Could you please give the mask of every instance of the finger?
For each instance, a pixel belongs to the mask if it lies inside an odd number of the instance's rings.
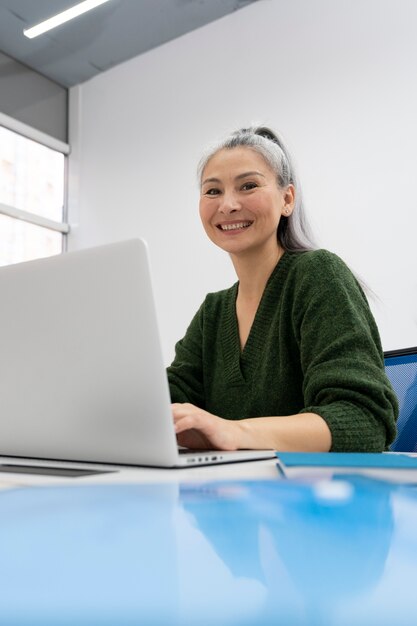
[[[178,421],[183,419],[188,416],[191,416],[195,413],[186,410],[184,409],[180,409],[173,412],[173,419],[174,423],[177,423]]]
[[[190,403],[172,403],[171,406],[172,410],[177,410],[183,408],[187,409],[188,408],[198,408],[194,405]]]
[[[171,405],[172,415],[173,413],[174,418],[185,415],[190,414],[188,413],[198,410],[196,409],[198,408],[191,404],[187,403],[175,403]]]
[[[178,434],[182,432],[196,428],[196,421],[194,417],[195,416],[186,415],[174,421],[175,432]]]

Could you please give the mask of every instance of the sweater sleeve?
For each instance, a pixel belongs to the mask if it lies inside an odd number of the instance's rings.
[[[385,373],[382,348],[377,327],[365,296],[357,280],[339,257],[326,251],[321,251],[310,256],[309,266],[305,274],[301,273],[294,303],[293,318],[300,348],[300,356],[304,379],[303,388],[305,407],[301,412],[312,412],[321,416],[328,424],[332,437],[332,451],[380,451],[386,449],[395,437],[398,406],[396,397]]]
[[[195,315],[190,324],[183,339],[177,342],[175,349],[175,357],[173,362],[167,369],[168,379],[171,397],[171,401],[180,403],[189,402],[204,409],[205,404],[202,357],[203,349],[203,342],[202,337],[203,331],[204,303]]]

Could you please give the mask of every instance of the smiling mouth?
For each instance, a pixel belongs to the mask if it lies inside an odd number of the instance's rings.
[[[226,224],[219,224],[218,223],[217,228],[222,231],[241,230],[248,228],[253,222],[249,221],[248,221],[243,222]]]

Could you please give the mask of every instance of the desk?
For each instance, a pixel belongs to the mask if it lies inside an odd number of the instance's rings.
[[[74,479],[73,484],[109,484],[132,483],[178,483],[202,481],[229,480],[248,480],[267,479],[276,480],[280,478],[275,459],[266,459],[266,460],[224,464],[176,469],[142,468],[124,467],[110,473],[97,474]],[[33,474],[9,473],[0,473],[0,488],[49,485],[51,486],[68,485],[70,481],[68,477],[50,476],[45,476]],[[16,463],[16,459],[9,457],[0,456],[0,464]],[[22,464],[45,466],[45,462],[24,460]],[[53,461],[49,463],[55,467],[59,467],[62,463]],[[95,469],[102,467],[107,468],[93,463],[90,468]],[[113,466],[107,466],[108,469],[114,470]],[[80,465],[74,463],[75,468]],[[69,466],[66,462],[63,466]],[[88,467],[87,463],[82,467]]]
[[[275,473],[274,460],[235,465],[185,470],[129,470],[79,479],[72,479],[1,475],[0,482],[6,487],[0,493],[0,624],[44,626],[140,625],[147,626],[264,626],[268,624],[334,626],[415,626],[417,619],[414,601],[417,576],[417,490],[357,476],[329,481],[283,481]]]

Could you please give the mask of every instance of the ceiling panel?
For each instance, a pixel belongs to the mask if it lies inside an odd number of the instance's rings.
[[[98,73],[174,39],[259,0],[111,0],[103,5],[37,38],[30,40],[23,35],[23,29],[33,25],[75,4],[75,0],[0,0],[0,50],[63,86],[68,87],[84,82]]]

